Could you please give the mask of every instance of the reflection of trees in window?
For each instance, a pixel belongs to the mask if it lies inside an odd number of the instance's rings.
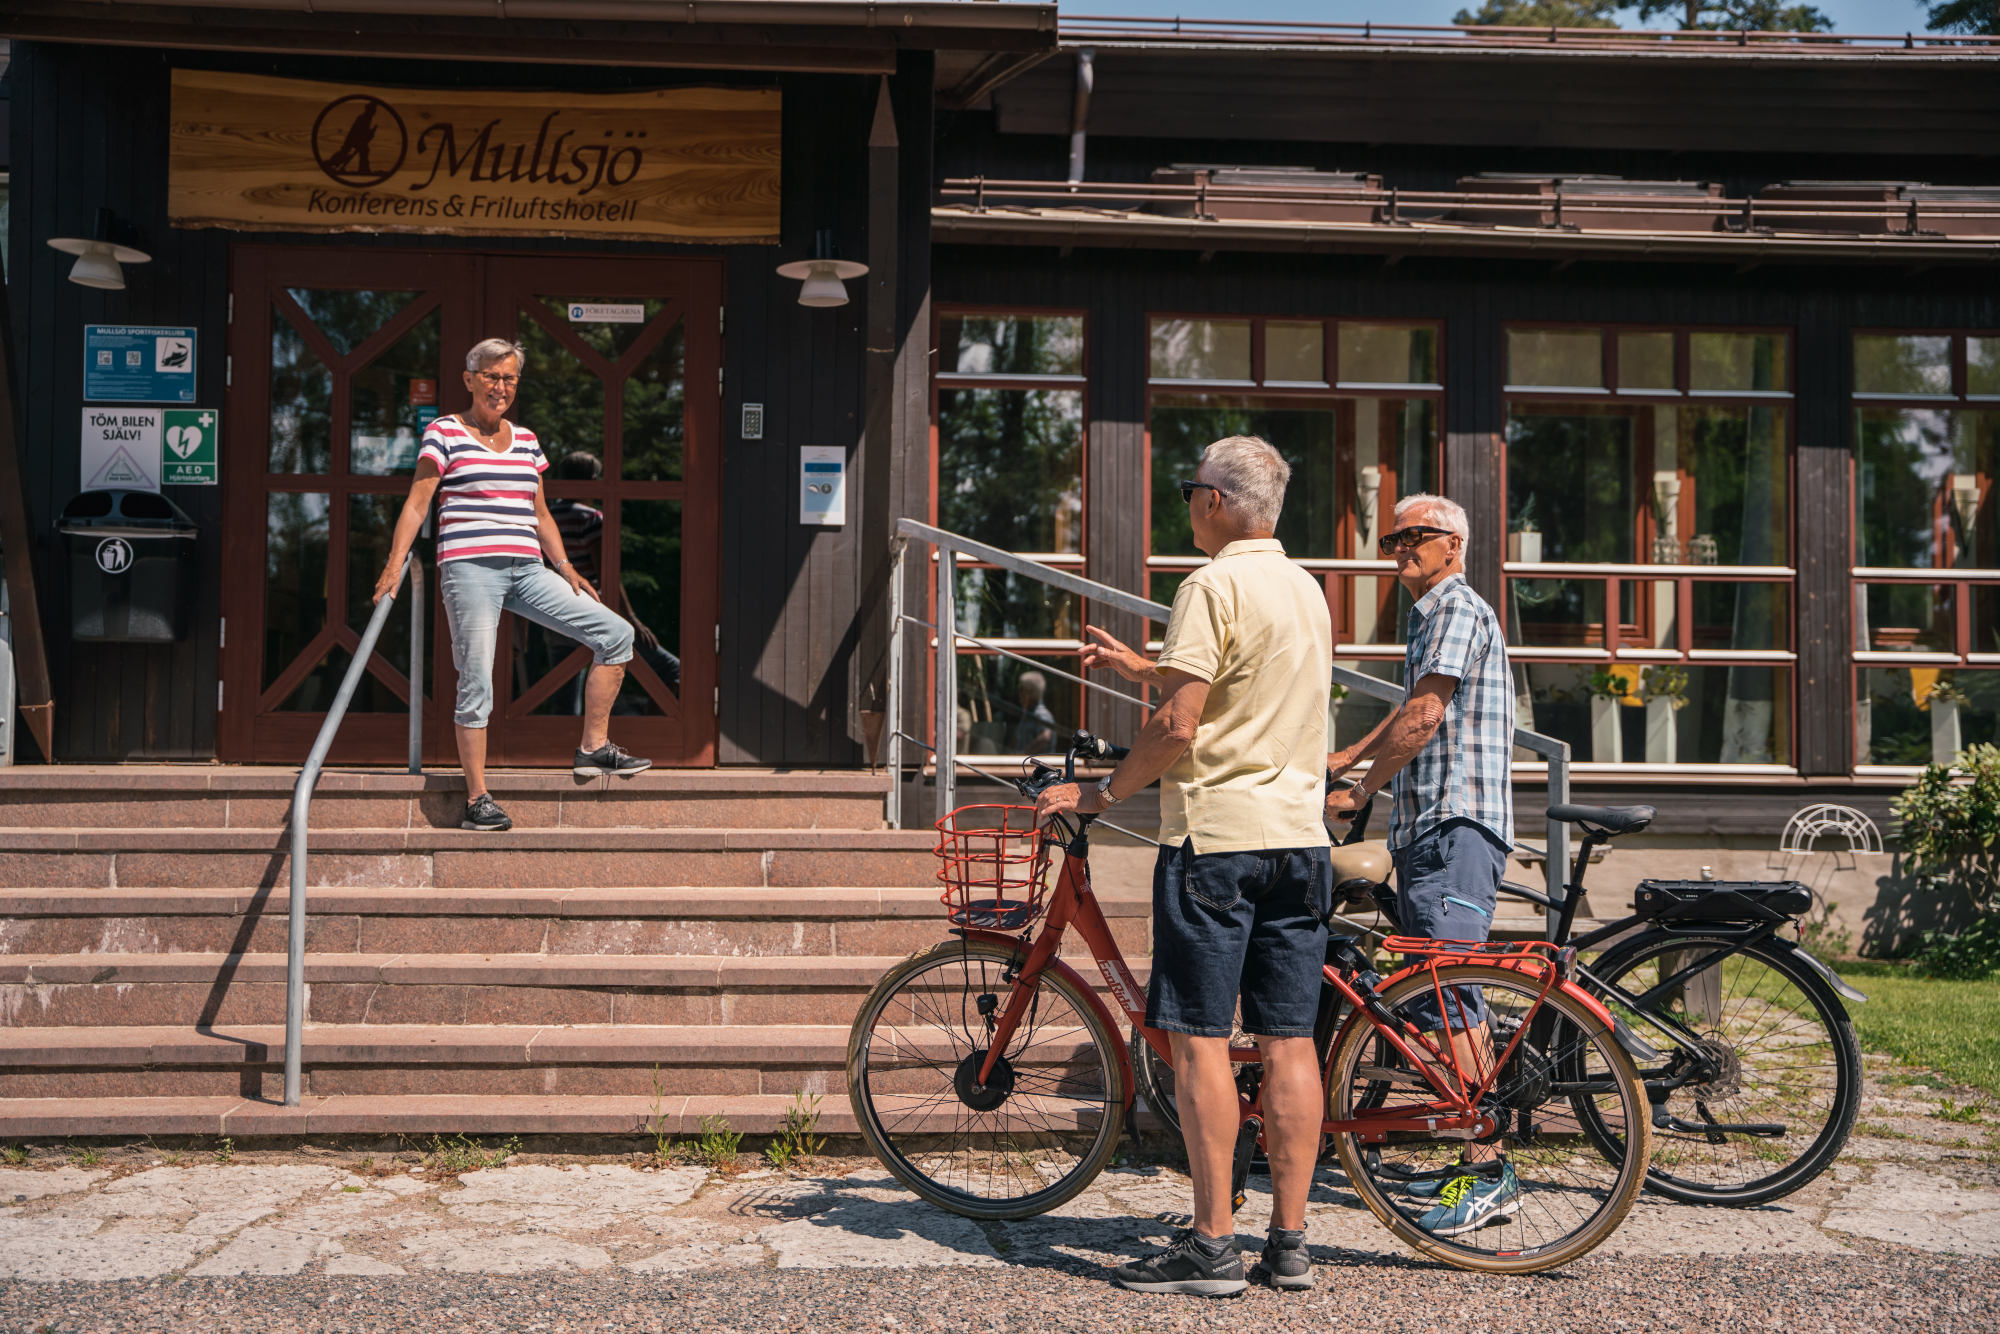
[[[540,324],[522,312],[518,325],[519,340],[528,357],[509,418],[535,433],[546,456],[553,460],[580,450],[602,459],[605,406],[604,382]]]
[[[322,493],[270,493],[267,505],[263,687],[268,689],[327,622],[327,604],[330,496]]]
[[[1787,495],[1783,409],[1759,407],[1706,407],[1684,409],[1681,416],[1682,464],[1694,491],[1694,533],[1714,536],[1719,564],[1775,565],[1785,562]]]
[[[2000,673],[1959,669],[1864,668],[1857,671],[1857,736],[1862,763],[1889,765],[1926,765],[1947,757],[1939,752],[2000,741]],[[1939,713],[1941,701],[1952,710],[1950,716]]]
[[[332,375],[301,334],[281,313],[273,313],[271,358],[269,468],[272,473],[305,474],[330,471]]]
[[[1633,559],[1632,421],[1629,417],[1545,412],[1517,412],[1509,416],[1507,432],[1507,481],[1510,530],[1528,519],[1542,534],[1542,561],[1630,563]]]
[[[964,316],[942,317],[940,346],[944,350],[939,369],[950,373],[1004,375],[1081,375],[1083,371],[1083,318],[1079,316]]]
[[[684,448],[684,322],[677,321],[623,384],[622,443],[622,475],[629,480],[679,480],[682,476]]]
[[[1071,390],[941,389],[938,416],[939,517],[943,528],[1012,552],[1080,552],[1082,544],[1082,394]]]
[[[1041,582],[1001,570],[982,568],[960,571],[955,591],[959,633],[978,638],[1039,638],[1080,639],[1078,598]]]
[[[1199,555],[1193,543],[1187,508],[1176,485],[1180,479],[1194,477],[1203,450],[1214,441],[1234,435],[1255,435],[1269,441],[1293,468],[1277,533],[1288,554],[1295,557],[1335,557],[1337,510],[1334,483],[1335,418],[1332,408],[1300,409],[1257,407],[1221,400],[1157,402],[1152,413],[1152,553],[1162,555]]]
[[[1958,461],[1953,442],[1953,413],[1927,409],[1862,409],[1857,414],[1857,557],[1862,566],[1931,568],[1949,563],[1936,548],[1940,502],[1948,498]]]

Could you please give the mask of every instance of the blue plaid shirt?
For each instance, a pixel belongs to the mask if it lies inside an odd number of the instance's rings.
[[[1405,667],[1406,689],[1432,674],[1454,677],[1459,682],[1435,735],[1392,781],[1393,811],[1388,845],[1399,850],[1451,819],[1470,819],[1510,846],[1514,837],[1510,769],[1515,703],[1513,685],[1502,628],[1492,608],[1470,588],[1462,575],[1450,575],[1419,599],[1409,612]]]

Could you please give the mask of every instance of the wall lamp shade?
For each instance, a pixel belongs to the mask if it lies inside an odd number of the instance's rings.
[[[103,240],[74,238],[55,238],[47,242],[53,249],[79,256],[69,275],[70,281],[89,287],[110,290],[122,290],[127,285],[120,265],[150,262],[150,256],[144,252]]]
[[[798,303],[808,307],[838,307],[848,303],[849,299],[843,280],[859,277],[868,272],[868,266],[858,262],[821,258],[815,258],[780,265],[776,271],[780,276],[804,281]]]

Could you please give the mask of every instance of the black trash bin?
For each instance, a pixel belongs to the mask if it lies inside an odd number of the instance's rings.
[[[94,489],[78,494],[66,506],[57,523],[69,551],[72,636],[76,641],[159,643],[178,642],[186,637],[194,592],[197,525],[167,497],[154,492]]]

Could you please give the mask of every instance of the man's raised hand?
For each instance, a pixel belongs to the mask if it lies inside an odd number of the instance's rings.
[[[1154,674],[1154,663],[1098,627],[1085,625],[1086,635],[1096,642],[1086,642],[1081,649],[1082,666],[1087,670],[1107,667],[1129,681],[1150,680]]]

